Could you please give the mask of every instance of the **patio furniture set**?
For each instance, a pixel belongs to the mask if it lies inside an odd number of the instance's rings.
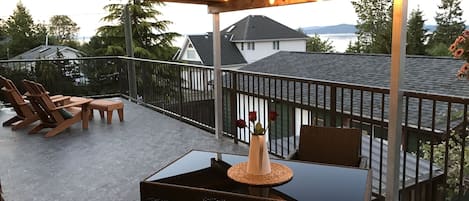
[[[45,128],[52,128],[45,135],[45,137],[51,137],[56,135],[68,128],[73,124],[81,121],[83,129],[88,129],[88,120],[93,118],[93,110],[98,110],[103,120],[105,111],[107,114],[107,123],[111,125],[112,119],[112,114],[115,109],[118,112],[120,121],[123,121],[123,108],[124,104],[120,102],[105,100],[94,100],[90,98],[65,96],[59,95],[49,96],[49,92],[39,83],[27,80],[22,81],[27,92],[23,96],[12,81],[0,75],[0,84],[3,86],[1,90],[3,91],[6,98],[16,112],[16,115],[3,123],[3,126],[12,126],[12,130],[24,128],[40,119],[40,123],[30,130],[28,134],[35,134]]]
[[[359,156],[359,148],[361,141],[361,134],[359,129],[344,128],[318,127],[303,125],[300,131],[300,145],[297,151],[285,160],[277,159],[272,159],[272,164],[277,163],[285,166],[291,169],[294,177],[284,182],[266,185],[241,182],[235,179],[229,174],[232,168],[244,163],[249,159],[245,156],[223,153],[192,150],[140,182],[140,190],[141,200],[185,200],[190,197],[194,200],[301,200],[314,200],[335,201],[350,200],[357,201],[377,199],[372,194],[372,170],[368,168],[367,158]],[[269,175],[247,175],[257,180],[272,179]],[[342,193],[335,193],[338,189]]]

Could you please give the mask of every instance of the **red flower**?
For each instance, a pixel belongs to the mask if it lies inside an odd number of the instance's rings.
[[[458,59],[464,54],[464,49],[460,48],[461,49],[457,49],[454,53],[453,51],[453,56]]]
[[[463,31],[463,35],[462,33],[463,37],[467,37],[465,38],[469,37],[469,30],[467,30]]]
[[[278,115],[277,112],[273,111],[269,112],[269,113],[268,117],[269,121],[275,121],[276,120]]]
[[[251,121],[253,122],[257,120],[257,114],[254,110],[253,112],[249,112],[248,117],[250,122]]]
[[[453,43],[449,48],[448,50],[451,52],[454,52],[457,48],[457,44],[455,43]]]
[[[237,120],[236,121],[236,126],[239,128],[245,128],[247,126],[245,121],[241,119]]]

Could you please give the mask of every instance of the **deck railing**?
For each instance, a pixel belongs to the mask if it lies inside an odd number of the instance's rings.
[[[279,115],[277,120],[270,125],[268,145],[272,154],[283,157],[295,151],[298,146],[299,127],[303,124],[325,126],[361,128],[363,134],[361,154],[368,157],[369,166],[373,171],[373,191],[376,198],[382,199],[385,192],[385,186],[387,155],[387,134],[389,99],[389,89],[377,87],[251,72],[223,69],[223,104],[224,130],[226,135],[233,138],[235,143],[249,143],[249,133],[245,130],[239,130],[234,125],[235,119],[246,118],[249,111],[257,111],[259,120],[266,126],[268,111],[275,110]],[[50,92],[71,95],[98,96],[121,95],[129,98],[129,82],[127,72],[127,63],[134,62],[136,69],[137,97],[132,100],[184,121],[213,132],[214,128],[214,113],[213,68],[204,66],[122,57],[98,57],[92,58],[41,60],[0,61],[0,74],[14,80],[21,90],[20,79],[30,79],[43,83]],[[461,198],[467,189],[469,166],[467,142],[467,109],[469,102],[469,97],[461,97],[405,91],[404,95],[403,122],[401,161],[401,200],[443,200]]]

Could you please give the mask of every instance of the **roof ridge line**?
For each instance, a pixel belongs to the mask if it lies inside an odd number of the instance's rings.
[[[246,27],[244,32],[243,35],[244,40],[246,40],[249,28],[249,24],[251,16],[250,14],[247,18],[246,23]]]
[[[303,54],[324,54],[343,55],[347,55],[364,56],[368,56],[387,57],[391,57],[391,54],[377,53],[352,53],[332,52],[308,52],[290,51],[279,51],[281,52],[285,52]],[[406,58],[422,58],[441,59],[455,59],[449,56],[440,56],[420,55],[406,55]]]

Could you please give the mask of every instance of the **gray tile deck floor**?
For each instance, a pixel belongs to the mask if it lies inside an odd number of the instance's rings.
[[[95,118],[90,123],[88,130],[83,131],[79,122],[64,132],[52,138],[44,138],[42,134],[27,135],[28,128],[13,132],[9,127],[0,127],[0,177],[6,201],[120,201],[139,200],[139,182],[143,179],[190,150],[194,149],[244,154],[248,152],[245,146],[235,144],[229,139],[216,140],[212,134],[139,105],[123,100],[125,104],[124,111],[125,120],[121,124],[115,112],[112,125],[107,125],[105,121],[99,118],[99,114],[95,111]],[[3,108],[0,112],[0,123],[14,115],[13,111]]]

